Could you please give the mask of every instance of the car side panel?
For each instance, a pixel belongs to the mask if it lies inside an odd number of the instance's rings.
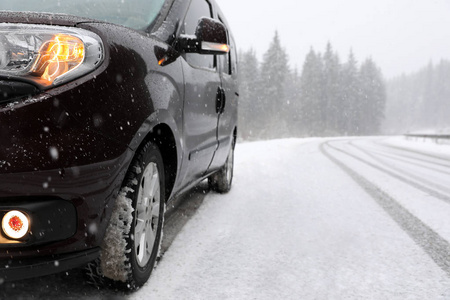
[[[218,146],[208,172],[212,172],[220,168],[224,165],[229,153],[234,137],[234,132],[237,128],[238,105],[239,95],[239,91],[237,61],[237,51],[234,39],[225,17],[224,17],[216,3],[215,6],[215,18],[224,23],[228,30],[230,47],[230,53],[225,55],[218,56],[220,69],[221,82],[222,88],[225,94],[225,104],[222,112],[219,116],[217,131]]]

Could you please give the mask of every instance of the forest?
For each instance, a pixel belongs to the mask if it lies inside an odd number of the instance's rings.
[[[360,64],[351,50],[344,62],[329,42],[323,54],[311,48],[306,57],[301,71],[291,68],[288,56],[276,32],[270,45],[259,62],[256,52],[252,49],[239,52],[239,66],[240,86],[239,137],[243,140],[254,140],[293,137],[326,136],[352,136],[390,134],[401,134],[425,128],[441,128],[449,124],[450,106],[444,104],[450,98],[450,62],[443,61],[436,66],[431,65],[416,74],[402,76],[388,80],[384,78],[380,69],[372,58],[367,58]]]
[[[424,68],[413,74],[407,75],[403,74],[387,82],[387,89],[388,101],[386,107],[386,116],[383,126],[382,131],[387,134],[407,133],[424,131],[434,133],[450,133],[450,61],[442,60],[435,65],[431,62]]]

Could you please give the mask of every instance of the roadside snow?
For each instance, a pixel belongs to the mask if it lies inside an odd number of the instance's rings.
[[[209,194],[196,214],[182,230],[166,253],[148,283],[137,293],[130,295],[130,299],[450,299],[450,278],[434,262],[375,202],[372,198],[345,173],[322,154],[318,148],[324,140],[316,139],[292,140],[238,144],[236,155],[236,169],[233,189],[226,195]]]
[[[411,132],[408,133],[412,134],[435,134],[446,135],[450,134],[450,127],[444,127],[440,129],[434,129],[422,130]]]

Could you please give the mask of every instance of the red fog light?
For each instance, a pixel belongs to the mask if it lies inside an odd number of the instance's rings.
[[[29,227],[29,221],[27,217],[24,213],[17,211],[10,211],[6,214],[5,214],[2,220],[2,228],[4,233],[10,238],[15,239],[19,239],[24,237],[28,233]]]

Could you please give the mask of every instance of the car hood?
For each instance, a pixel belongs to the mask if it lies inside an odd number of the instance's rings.
[[[46,13],[26,12],[20,12],[0,11],[0,23],[18,23],[37,24],[50,25],[71,26],[75,26],[80,23],[89,22],[104,22],[87,18],[74,16],[65,14]]]

